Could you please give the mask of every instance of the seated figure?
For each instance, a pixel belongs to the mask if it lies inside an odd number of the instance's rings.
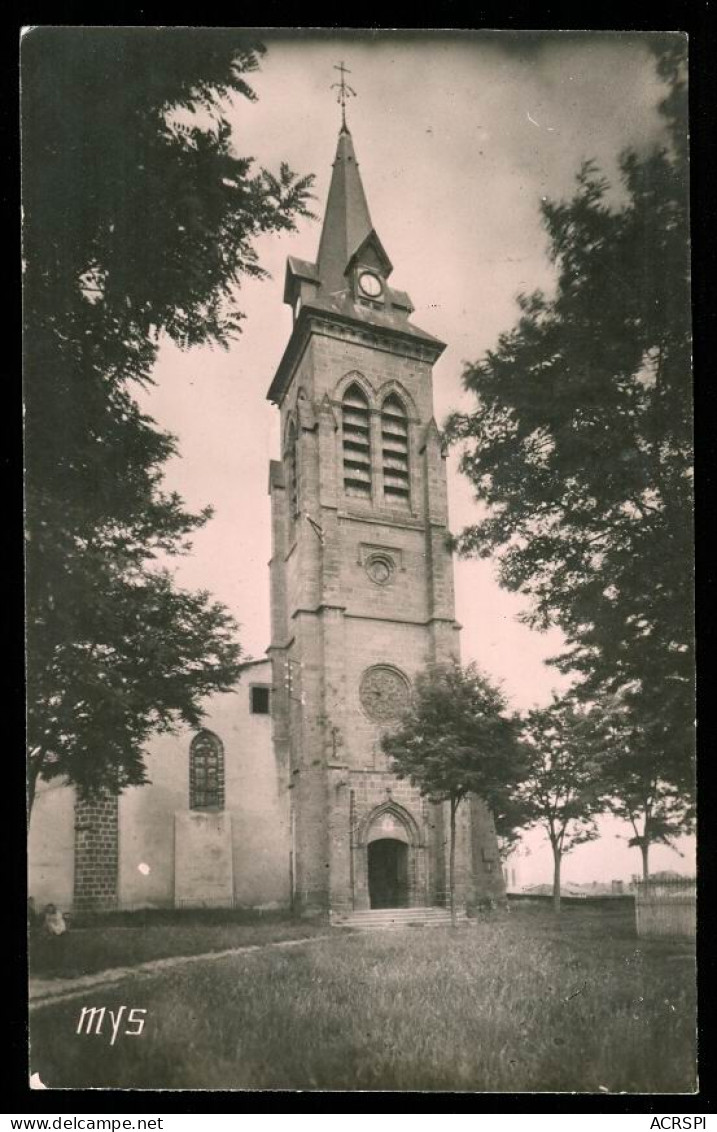
[[[59,936],[65,933],[67,929],[66,923],[62,913],[54,904],[46,904],[43,915],[43,930],[46,935],[53,936]]]

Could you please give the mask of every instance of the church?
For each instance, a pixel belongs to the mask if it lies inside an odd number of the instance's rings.
[[[270,573],[271,641],[265,658],[247,662],[234,692],[211,698],[201,732],[155,736],[146,755],[149,784],[85,804],[63,783],[41,783],[31,822],[29,893],[40,907],[49,901],[76,913],[147,908],[217,907],[291,910],[300,915],[322,914],[337,924],[374,909],[446,907],[448,885],[448,807],[431,803],[391,772],[380,739],[408,705],[417,673],[459,657],[459,627],[455,618],[452,559],[449,549],[445,458],[433,412],[432,369],[445,346],[413,323],[411,298],[390,284],[394,267],[372,223],[351,135],[344,121],[340,131],[316,262],[288,257],[283,299],[293,310],[293,329],[267,395],[281,418],[281,450],[268,469],[272,530]],[[493,818],[476,797],[458,808],[456,892],[459,904],[468,908],[504,893]]]

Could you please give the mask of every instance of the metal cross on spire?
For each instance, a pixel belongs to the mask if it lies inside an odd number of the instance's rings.
[[[340,81],[331,85],[331,89],[338,89],[337,100],[341,105],[342,121],[342,130],[346,130],[346,104],[347,98],[356,96],[356,92],[345,82],[345,75],[352,72],[345,66],[342,60],[339,65],[334,65],[334,68],[340,72]]]

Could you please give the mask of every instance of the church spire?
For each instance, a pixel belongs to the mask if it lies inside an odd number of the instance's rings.
[[[318,252],[317,268],[323,291],[330,294],[345,290],[347,285],[345,275],[350,259],[374,229],[359,172],[351,134],[346,126],[342,123],[333,169]]]
[[[335,69],[340,72],[340,81],[331,85],[338,91],[337,100],[341,107],[341,125],[317,259],[317,268],[323,296],[337,296],[347,290],[346,272],[353,257],[372,239],[384,269],[385,279],[390,274],[391,264],[373,228],[355,154],[352,137],[346,122],[346,101],[357,93],[346,83],[345,76],[350,73],[342,61]]]
[[[417,343],[435,359],[444,349],[444,343],[409,321],[414,308],[409,295],[388,285],[393,267],[372,222],[345,113],[346,96],[354,93],[345,83],[346,68],[340,64],[341,81],[336,84],[342,117],[316,262],[311,262],[292,256],[288,256],[284,288],[284,302],[292,307],[294,317],[292,334],[268,393],[268,398],[278,403],[286,391],[286,384],[293,376],[297,350],[303,349],[307,334],[315,333],[314,316],[318,313],[346,326],[359,324]]]

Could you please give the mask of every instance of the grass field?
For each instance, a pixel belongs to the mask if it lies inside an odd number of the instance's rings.
[[[581,907],[566,911],[558,925],[548,910],[526,906],[467,927],[373,933],[336,933],[334,938],[280,951],[255,952],[126,982],[121,987],[37,1011],[31,1015],[31,1067],[48,1087],[356,1089],[629,1092],[689,1092],[695,1088],[695,997],[693,956],[685,943],[635,940],[630,913]],[[146,1008],[146,1024],[140,1036],[120,1034],[111,1046],[109,1020],[100,1034],[76,1034],[81,1006]]]
[[[176,912],[159,912],[114,914],[93,925],[73,927],[64,937],[32,939],[30,947],[30,975],[44,978],[71,978],[111,968],[135,965],[159,958],[190,955],[270,942],[274,940],[309,937],[327,932],[326,926],[288,919],[285,915],[217,911],[187,911],[179,919]]]

